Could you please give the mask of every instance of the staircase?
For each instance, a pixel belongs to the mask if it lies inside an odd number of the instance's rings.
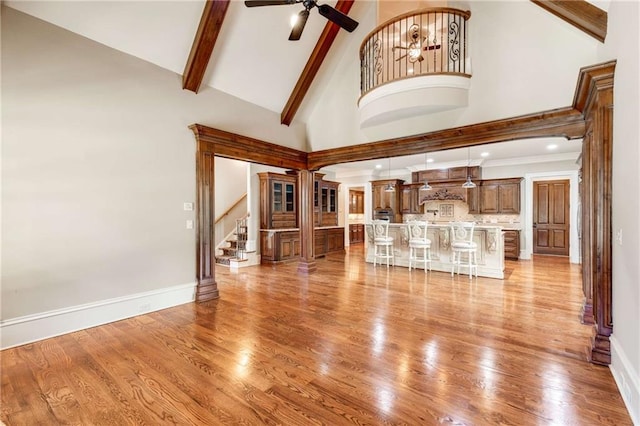
[[[248,234],[248,230],[246,222],[246,218],[236,219],[236,226],[231,238],[227,239],[226,242],[230,245],[227,247],[219,247],[223,254],[215,256],[216,264],[230,266],[237,266],[237,262],[244,262],[247,260],[246,255],[246,247]]]

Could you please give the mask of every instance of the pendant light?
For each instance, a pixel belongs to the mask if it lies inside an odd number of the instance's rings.
[[[389,182],[385,187],[384,190],[386,192],[395,192],[395,188],[394,185]],[[390,179],[390,165],[391,161],[389,157],[388,179]]]
[[[468,154],[467,173],[467,181],[462,184],[462,188],[468,189],[475,188],[476,184],[471,181],[471,177],[469,169],[470,163],[470,146],[468,149]]]
[[[430,185],[429,184],[427,178],[426,180],[425,178],[424,183],[419,189],[421,191],[427,191],[432,190],[432,186]],[[427,170],[428,166],[428,160],[426,152],[425,154],[425,171]]]

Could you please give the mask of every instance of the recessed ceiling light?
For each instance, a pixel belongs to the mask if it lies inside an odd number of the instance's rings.
[[[434,161],[434,159],[432,158],[427,158],[427,163],[433,163]]]
[[[375,167],[377,169],[381,169],[382,167],[382,165],[380,164],[376,164]]]
[[[482,157],[488,157],[490,155],[489,152],[483,152],[479,155]]]
[[[558,148],[558,145],[556,144],[549,144],[548,146],[547,144],[547,149],[550,150],[554,150]]]

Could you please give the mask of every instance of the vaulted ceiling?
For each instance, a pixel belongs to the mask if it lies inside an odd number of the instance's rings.
[[[304,120],[304,113],[314,106],[313,86],[321,84],[323,74],[331,73],[331,65],[343,55],[349,36],[360,40],[373,28],[376,5],[374,1],[333,0],[325,2],[343,11],[355,20],[363,22],[354,33],[348,33],[329,22],[313,8],[300,41],[288,41],[291,17],[304,8],[301,4],[253,8],[247,8],[241,0],[219,0],[215,1],[124,1],[102,2],[79,1],[59,2],[42,2],[5,1],[6,5],[176,73],[183,77],[183,87],[194,92],[216,89],[280,114],[284,125],[295,119]],[[572,8],[563,7],[563,2],[551,1],[535,1],[572,25],[588,27],[594,37],[603,37],[606,32],[606,13],[585,2],[572,2]]]

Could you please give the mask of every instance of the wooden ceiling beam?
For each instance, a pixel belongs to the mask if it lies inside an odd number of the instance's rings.
[[[540,137],[564,137],[568,139],[574,139],[584,137],[585,125],[582,113],[571,106],[512,118],[492,121],[400,138],[311,152],[308,156],[307,168],[311,170],[317,170],[326,166],[351,162],[425,153],[513,140]]]
[[[606,12],[584,0],[530,0],[534,3],[591,36],[604,43],[607,31],[607,20],[608,16]]]
[[[202,16],[199,25],[185,68],[183,75],[183,89],[189,90],[197,93],[202,82],[226,14],[230,0],[206,0]]]
[[[302,73],[281,114],[281,124],[290,125],[294,117],[314,79],[329,51],[340,29],[338,25],[330,21],[328,21]],[[339,0],[334,8],[347,15],[355,0]]]

